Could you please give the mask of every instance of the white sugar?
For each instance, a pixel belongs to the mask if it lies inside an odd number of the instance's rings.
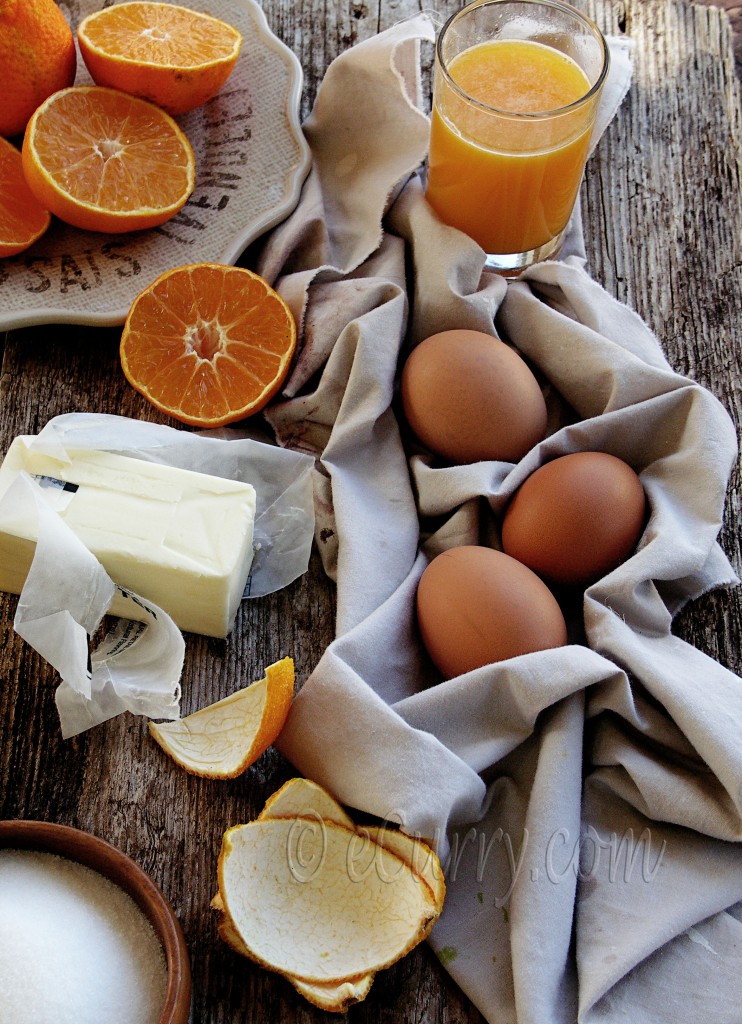
[[[0,849],[0,1024],[157,1024],[165,999],[167,977],[164,951],[151,925],[128,894],[95,871],[56,855],[27,850]]]

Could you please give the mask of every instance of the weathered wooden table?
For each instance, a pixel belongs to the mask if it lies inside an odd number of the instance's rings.
[[[709,388],[742,425],[742,209],[740,197],[742,121],[730,23],[724,11],[674,0],[591,0],[585,6],[606,33],[629,33],[635,41],[635,77],[631,92],[589,166],[583,196],[590,273],[613,294],[633,307],[655,330],[672,365]],[[54,701],[57,676],[13,631],[16,597],[0,596],[0,816],[51,820],[91,831],[125,850],[159,883],[181,920],[192,955],[195,1023],[323,1020],[283,981],[235,956],[218,940],[208,905],[215,888],[216,859],[223,830],[251,818],[293,770],[271,749],[243,777],[229,783],[194,779],[166,761],[146,734],[146,723],[125,714],[68,742],[60,738]],[[35,433],[54,415],[76,410],[101,411],[155,421],[159,415],[125,383],[118,361],[119,329],[45,325],[0,334],[0,447],[3,453],[16,434]],[[299,683],[310,673],[333,632],[334,594],[316,559],[305,577],[275,596],[243,604],[234,633],[226,642],[188,636],[184,678],[184,714],[261,675],[265,665],[290,652],[295,659]],[[422,8],[447,16],[458,6],[451,0],[386,0],[321,3],[316,0],[263,0],[271,29],[297,54],[306,74],[301,115],[307,115],[327,65],[340,51]],[[367,1001],[350,1010],[351,1021],[458,1022],[482,1020],[424,945],[378,978]],[[739,674],[742,669],[742,594],[732,589],[696,601],[676,620],[677,633]],[[740,569],[740,477],[733,473],[721,545]]]

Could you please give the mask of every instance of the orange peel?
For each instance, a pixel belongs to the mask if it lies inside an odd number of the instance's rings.
[[[287,979],[299,993],[314,1005],[328,1012],[344,1012],[352,1005],[363,1000],[369,992],[374,979],[374,974],[367,974],[355,979],[347,979],[337,983],[322,984],[318,983],[311,984],[287,975]],[[218,892],[211,904],[212,908],[220,912],[217,928],[220,938],[237,954],[250,958],[250,953],[245,946],[234,923],[226,910]]]
[[[443,907],[446,889],[437,855],[425,842],[394,829],[374,826],[357,827],[339,802],[319,785],[305,778],[292,778],[268,799],[256,822],[228,830],[223,840],[219,861],[219,888],[210,905],[219,913],[218,932],[223,941],[237,953],[280,973],[312,1004],[328,1012],[343,1012],[366,997],[378,970],[393,963],[428,935]],[[300,915],[306,927],[303,932],[292,916],[297,882],[312,882],[320,868],[326,868],[327,844],[345,846],[344,871],[350,876],[352,864],[361,865],[361,875],[354,884],[365,884],[368,874],[377,875],[372,887],[398,885],[409,896],[415,886],[424,907],[417,918],[402,910],[401,916],[415,935],[399,942],[386,963],[379,963],[381,943],[367,942],[366,961],[360,957],[344,967],[353,972],[341,977],[324,977],[331,964],[340,944],[345,954],[354,932],[353,926],[335,945],[334,953],[323,947],[318,956],[315,920],[323,915],[330,934],[338,928],[338,918],[357,908],[358,889],[341,892],[347,885],[337,861],[318,882],[319,893],[326,891],[314,914],[305,908]],[[278,919],[285,917],[292,934],[308,951],[309,960],[300,965],[277,961],[275,950],[284,940],[273,936],[272,952],[242,933],[254,921],[252,899],[263,897],[253,873],[261,868],[229,873],[245,854],[234,847],[246,838],[252,826],[271,826],[271,822],[282,830],[283,860],[291,865],[291,850],[296,855],[292,880],[284,879],[285,906]],[[374,911],[373,922],[383,934],[388,920],[400,912],[398,902]],[[257,861],[263,858],[266,871],[277,856],[269,852],[269,843],[260,854],[261,840],[252,844]],[[238,895],[236,905],[224,897],[225,881]],[[365,920],[360,930],[365,936],[369,935]],[[267,918],[266,931],[276,927]],[[358,973],[361,962],[366,969]],[[240,875],[246,884],[241,888]]]
[[[417,945],[428,932],[431,920],[438,914],[431,888],[400,857],[355,831],[325,820],[319,829],[312,818],[258,820],[231,828],[224,834],[218,865],[219,891],[223,904],[243,943],[245,954],[262,966],[307,983],[339,983],[390,966]]]
[[[323,820],[331,821],[349,828],[355,827],[352,819],[338,802],[324,789],[316,783],[303,777],[296,777],[289,780],[267,800],[262,810],[258,816],[258,820],[269,818],[317,817]]]
[[[234,778],[246,770],[277,738],[287,717],[293,699],[294,685],[294,662],[288,657],[267,667],[263,678],[236,692],[183,718],[163,723],[149,722],[150,734],[168,755],[189,773],[203,777],[222,779]]]

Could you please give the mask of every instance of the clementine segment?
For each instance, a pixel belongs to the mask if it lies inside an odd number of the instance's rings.
[[[231,72],[239,55],[242,39],[238,30],[217,18],[169,3],[147,2],[129,2],[95,11],[81,22],[77,33],[81,54],[96,84],[114,87],[154,102],[173,115],[182,114],[206,102],[221,89]]]
[[[74,86],[55,93],[36,109],[28,124],[22,147],[23,169],[28,185],[40,203],[67,223],[86,230],[106,232],[125,232],[154,227],[169,219],[180,210],[195,187],[195,160],[189,141],[172,118],[155,105],[117,91],[96,86]]]
[[[24,251],[46,231],[51,221],[50,215],[38,202],[27,186],[23,173],[21,155],[18,149],[5,139],[0,138],[0,257],[8,257]]]
[[[134,300],[125,324],[120,349],[122,367],[129,382],[160,410],[187,424],[202,427],[216,427],[242,419],[262,409],[276,392],[287,375],[296,344],[296,324],[285,301],[260,276],[244,268],[203,262],[166,271]]]
[[[23,132],[30,117],[38,105],[55,91],[73,84],[76,72],[76,54],[73,34],[64,16],[54,0],[0,0],[0,68],[2,72],[2,101],[0,105],[0,136],[14,136]]]

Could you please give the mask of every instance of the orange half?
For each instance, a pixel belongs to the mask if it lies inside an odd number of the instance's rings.
[[[158,226],[174,216],[187,201],[195,182],[195,158],[189,142],[174,120],[157,106],[116,90],[95,86],[73,86],[54,93],[34,113],[27,126],[22,149],[23,170],[29,187],[40,203],[65,222],[88,231],[125,232]]]
[[[41,206],[28,187],[23,173],[21,153],[15,146],[5,139],[0,137],[0,257],[6,257],[18,254],[26,249],[42,236],[49,226],[51,219],[49,212]]]
[[[155,102],[172,115],[182,114],[206,102],[222,88],[233,68],[240,52],[242,37],[238,30],[218,18],[169,3],[145,2],[129,2],[98,10],[87,16],[78,27],[77,35],[81,53],[92,78],[98,84],[113,87]]]
[[[127,380],[157,408],[183,422],[203,428],[224,425],[250,416],[265,406],[286,377],[296,345],[296,324],[286,303],[263,278],[249,270],[224,264],[202,263],[176,268],[161,275],[134,300],[123,330],[120,348],[121,365]]]

